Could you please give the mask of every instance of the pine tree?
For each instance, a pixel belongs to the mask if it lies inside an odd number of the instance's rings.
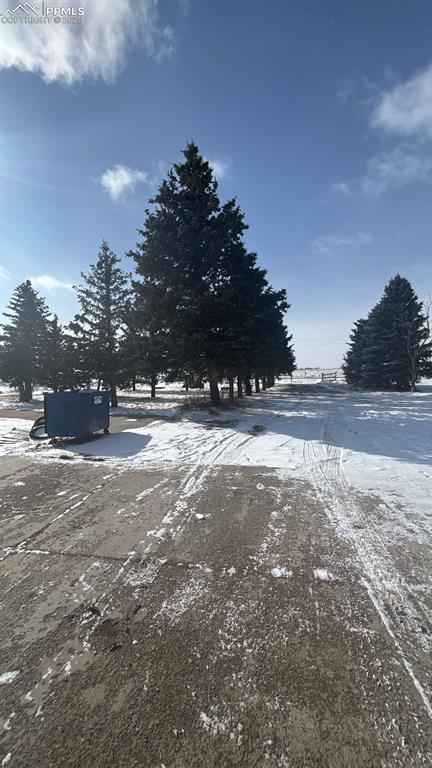
[[[431,306],[425,307],[423,303],[419,301],[411,286],[411,291],[406,290],[407,295],[405,305],[401,312],[396,316],[396,320],[403,335],[406,354],[404,365],[409,378],[409,384],[411,392],[416,392],[416,385],[423,377],[428,378],[432,376],[432,341],[430,331],[430,316]]]
[[[283,313],[288,308],[285,292],[273,292],[268,284],[265,271],[256,266],[256,254],[248,252],[243,241],[246,226],[243,215],[235,200],[230,200],[221,208],[217,194],[217,184],[208,163],[201,157],[195,144],[188,144],[184,152],[185,162],[174,166],[152,202],[154,209],[146,211],[145,227],[139,232],[143,239],[131,255],[135,260],[137,272],[141,279],[134,282],[142,327],[149,338],[158,341],[153,346],[155,353],[158,345],[168,379],[178,376],[209,379],[212,404],[220,403],[218,383],[224,375],[228,378],[231,398],[236,376],[240,397],[244,386],[247,394],[252,394],[250,379],[255,366],[265,367],[271,377],[285,369],[291,371],[294,365],[293,353],[283,323]]]
[[[362,383],[365,388],[406,390],[415,389],[415,385],[427,369],[427,363],[431,356],[431,344],[426,342],[429,336],[422,310],[422,306],[408,280],[397,274],[386,286],[382,298],[369,314],[365,331],[362,373]],[[416,364],[413,371],[413,360]]]
[[[139,328],[137,324],[138,318],[135,302],[129,298],[125,306],[123,320],[123,334],[120,347],[120,363],[119,382],[123,388],[131,387],[135,391],[137,382],[140,381],[140,347]]]
[[[121,262],[109,248],[107,242],[103,239],[99,252],[97,262],[91,266],[88,274],[81,273],[85,285],[76,286],[77,295],[82,309],[72,325],[75,334],[81,339],[81,355],[89,375],[95,376],[109,387],[111,395],[111,405],[117,407],[116,377],[120,367],[119,345],[125,305],[128,294],[128,275],[117,265]]]
[[[41,367],[41,383],[50,388],[55,392],[65,388],[65,336],[56,314],[53,318],[47,322],[47,328],[45,344],[42,354]]]
[[[362,382],[363,348],[364,350],[365,337],[366,319],[360,319],[354,323],[350,338],[349,349],[345,355],[342,369],[347,383],[354,386],[361,386]]]
[[[240,397],[245,390],[246,395],[252,395],[251,377],[254,372],[256,389],[259,390],[259,376],[264,375],[274,383],[274,377],[283,372],[291,373],[295,364],[293,352],[283,321],[284,315],[289,307],[284,290],[276,292],[269,285],[266,271],[258,267],[256,253],[247,251],[243,238],[247,226],[244,221],[244,217],[235,200],[229,200],[222,208],[219,218],[219,225],[222,232],[223,252],[222,266],[215,292],[217,306],[219,314],[218,321],[219,332],[222,342],[222,368],[229,381],[230,398],[233,396],[233,378],[237,376],[237,389]]]
[[[354,329],[351,346],[345,360],[347,379],[349,383],[369,389],[390,389],[415,391],[416,384],[421,378],[432,374],[432,345],[427,314],[408,280],[397,274],[386,286],[382,298],[369,314],[366,321],[359,321],[358,330]]]
[[[90,387],[90,376],[88,372],[89,366],[87,359],[83,358],[84,350],[83,338],[79,336],[79,330],[72,321],[64,332],[63,367],[63,381],[64,389],[72,391],[85,387]]]
[[[148,293],[139,290],[135,293],[134,304],[129,315],[129,322],[133,335],[133,340],[131,339],[135,361],[136,374],[141,382],[148,384],[151,389],[151,398],[156,397],[156,385],[160,375],[172,370],[177,365],[180,355],[181,338],[177,341],[179,346],[175,347],[175,341],[167,328],[160,325],[160,317]]]
[[[222,208],[218,221],[222,251],[220,270],[217,283],[214,288],[213,321],[218,330],[218,340],[219,352],[218,369],[228,379],[230,398],[234,397],[234,379],[237,378],[237,391],[241,397],[246,383],[246,393],[250,392],[249,378],[256,340],[256,329],[257,303],[266,284],[265,272],[256,266],[256,254],[248,252],[243,241],[243,234],[247,227],[242,213],[234,200],[229,200]]]
[[[134,282],[143,314],[143,327],[147,328],[150,340],[155,341],[160,333],[167,362],[172,368],[185,368],[197,373],[205,372],[209,381],[212,402],[217,405],[220,401],[218,385],[218,368],[220,361],[220,344],[215,297],[215,289],[221,262],[221,234],[218,224],[219,200],[217,194],[217,185],[209,165],[200,155],[195,144],[189,143],[184,151],[185,162],[174,165],[154,198],[150,201],[154,207],[146,212],[145,228],[139,230],[142,240],[130,255],[135,259],[137,273],[142,279]]]
[[[273,386],[276,377],[282,373],[292,374],[295,367],[295,359],[292,342],[292,336],[288,334],[287,330],[284,324],[284,316],[289,307],[285,290],[275,291],[268,285],[261,295],[261,306],[256,325],[255,364],[253,368],[257,376],[262,378],[264,387]]]
[[[124,333],[120,350],[122,365],[122,380],[132,385],[134,390],[137,381],[150,385],[152,398],[156,397],[156,386],[159,376],[167,369],[167,358],[165,333],[154,326],[154,317],[147,317],[146,306],[142,304],[139,296],[135,296],[134,303],[129,302],[125,312]]]
[[[49,311],[43,299],[32,286],[29,279],[16,288],[9,304],[8,311],[3,314],[10,321],[2,325],[0,361],[0,377],[19,389],[19,402],[29,402],[32,398],[34,383],[42,379],[42,362],[47,341],[47,331]]]

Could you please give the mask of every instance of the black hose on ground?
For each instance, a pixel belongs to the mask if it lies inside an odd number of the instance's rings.
[[[42,416],[36,419],[30,431],[29,435],[30,439],[35,440],[43,440],[49,438],[45,431],[45,416]]]

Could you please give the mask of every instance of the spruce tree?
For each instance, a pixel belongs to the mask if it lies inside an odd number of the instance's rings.
[[[421,378],[432,374],[432,342],[430,338],[428,318],[423,306],[416,295],[410,283],[406,278],[396,275],[386,286],[382,298],[370,312],[366,321],[359,321],[358,329],[354,329],[351,345],[345,360],[345,372],[349,383],[369,389],[415,391],[416,385]]]
[[[128,296],[128,277],[119,266],[120,261],[103,240],[96,262],[76,289],[81,309],[65,332],[55,317],[50,321],[47,307],[28,282],[18,287],[11,302],[10,324],[5,325],[0,360],[4,378],[19,386],[20,399],[31,399],[32,381],[39,381],[54,389],[77,388],[96,378],[110,388],[112,405],[117,406],[116,381],[135,384],[137,380],[149,382],[154,398],[158,376],[178,377],[199,383],[207,377],[213,405],[220,402],[218,382],[227,376],[232,396],[236,377],[239,394],[252,394],[251,378],[271,384],[279,373],[292,371],[295,364],[291,341],[284,324],[284,315],[288,307],[285,291],[274,291],[269,284],[265,271],[257,266],[257,255],[247,250],[243,238],[247,226],[235,199],[220,207],[217,184],[208,162],[199,154],[197,146],[191,142],[184,151],[184,162],[174,165],[151,203],[136,251],[130,254],[135,260],[138,279],[133,284],[135,291],[132,300]]]
[[[285,288],[277,292],[268,285],[262,294],[260,311],[257,318],[256,329],[255,363],[254,368],[255,374],[263,379],[264,387],[273,386],[276,377],[282,373],[292,374],[295,367],[295,359],[292,342],[292,336],[288,332],[284,324],[284,316],[289,308]]]
[[[173,343],[166,328],[160,326],[160,316],[156,311],[152,301],[148,301],[148,294],[139,290],[134,293],[133,301],[129,301],[125,316],[125,335],[122,347],[123,369],[125,375],[131,379],[145,383],[150,386],[152,399],[156,396],[156,385],[160,375],[172,369],[174,359],[176,364],[180,354],[180,347],[175,348],[175,353],[168,354],[169,344]]]
[[[350,338],[349,349],[345,355],[342,369],[347,383],[354,386],[361,386],[362,382],[363,351],[365,342],[365,331],[367,319],[360,319],[354,323]]]
[[[430,306],[426,309],[423,303],[418,298],[408,281],[403,286],[404,297],[403,305],[396,314],[396,321],[405,345],[405,354],[403,360],[403,365],[409,380],[409,387],[412,393],[416,390],[416,385],[423,377],[428,378],[432,376],[432,341],[430,333]]]
[[[56,314],[52,320],[48,320],[47,325],[46,339],[42,355],[41,383],[50,388],[55,392],[65,388],[65,366],[66,362],[65,355],[65,336]]]
[[[120,363],[119,382],[123,388],[131,387],[135,391],[137,382],[140,380],[140,348],[139,329],[137,324],[138,316],[135,304],[133,300],[129,299],[126,303],[124,311],[123,322],[123,334],[120,347]]]
[[[144,228],[139,230],[142,240],[130,255],[135,259],[137,272],[141,279],[134,282],[141,325],[150,347],[156,353],[159,346],[159,367],[164,369],[168,379],[178,376],[184,378],[209,379],[212,404],[220,403],[218,382],[225,375],[228,379],[231,398],[234,391],[234,377],[238,382],[238,393],[252,394],[250,379],[255,368],[260,367],[274,378],[275,372],[291,371],[294,365],[293,353],[283,322],[283,315],[288,307],[285,292],[274,292],[268,284],[265,271],[256,266],[256,254],[247,251],[243,239],[247,225],[235,200],[230,200],[221,207],[217,193],[217,183],[207,162],[201,157],[195,144],[188,144],[184,152],[185,163],[175,164],[152,201],[153,209],[147,210]]]
[[[248,252],[243,241],[243,234],[247,227],[242,213],[234,200],[229,200],[223,207],[219,216],[220,239],[222,251],[220,271],[214,293],[214,323],[218,329],[219,351],[218,370],[228,379],[230,396],[232,399],[234,391],[233,381],[237,377],[237,390],[240,397],[243,392],[243,384],[246,383],[246,391],[250,393],[249,377],[256,341],[256,327],[257,305],[266,282],[265,272],[256,266],[256,254]]]
[[[219,225],[222,232],[223,254],[222,267],[215,293],[217,298],[216,304],[219,312],[218,323],[220,336],[223,341],[222,369],[229,380],[230,397],[233,397],[233,378],[237,376],[237,389],[240,397],[244,390],[247,395],[252,395],[251,377],[254,372],[256,389],[259,390],[259,376],[265,375],[274,384],[274,377],[282,372],[291,373],[295,365],[292,347],[283,321],[285,312],[289,309],[285,290],[275,292],[268,283],[266,271],[258,267],[256,253],[247,251],[243,238],[247,226],[244,221],[244,217],[235,200],[229,200],[222,208],[219,218]]]
[[[151,202],[153,209],[147,210],[144,228],[139,230],[142,240],[130,255],[135,259],[137,272],[141,279],[133,282],[143,314],[143,327],[147,328],[153,349],[158,334],[162,334],[162,343],[171,368],[182,368],[207,375],[213,404],[219,404],[218,371],[220,364],[220,342],[215,292],[219,274],[222,253],[218,220],[220,205],[217,193],[217,183],[208,162],[201,157],[195,144],[190,142],[184,151],[184,162],[174,165]]]
[[[369,314],[364,337],[362,376],[362,383],[366,388],[379,389],[414,390],[417,381],[427,373],[431,357],[431,344],[428,340],[429,336],[425,318],[422,312],[422,306],[408,280],[397,274],[386,286],[382,298]]]
[[[125,316],[125,323],[124,334],[120,350],[122,365],[122,379],[135,389],[137,381],[150,385],[150,394],[151,398],[156,398],[156,387],[159,376],[166,370],[167,366],[166,340],[164,331],[156,328],[151,320],[145,321],[146,313],[143,308],[140,312],[140,302],[138,299],[133,307],[128,309]]]
[[[103,239],[96,263],[90,267],[89,273],[81,273],[84,284],[76,287],[77,294],[81,309],[73,324],[73,329],[81,341],[81,353],[89,374],[95,376],[110,388],[111,406],[117,407],[116,377],[120,368],[119,347],[125,305],[128,294],[128,276],[119,266],[120,260],[109,248],[107,242]]]
[[[43,359],[47,341],[47,332],[49,311],[43,299],[32,286],[29,279],[18,286],[13,293],[8,309],[4,314],[8,321],[2,325],[0,360],[0,377],[18,389],[20,402],[29,402],[32,398],[34,383],[43,379]]]
[[[63,365],[63,381],[64,389],[72,391],[85,387],[89,387],[90,383],[89,366],[87,358],[84,358],[84,349],[83,338],[77,335],[76,324],[70,323],[64,332]]]

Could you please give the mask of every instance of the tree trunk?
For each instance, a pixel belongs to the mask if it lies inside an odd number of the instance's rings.
[[[249,374],[248,376],[247,374],[244,379],[245,387],[245,391],[247,396],[252,396],[253,392],[252,391],[252,387]]]
[[[30,402],[32,399],[32,384],[31,380],[26,380],[25,379],[24,384],[22,391],[22,400],[21,397],[21,393],[20,396],[20,401],[23,402]]]
[[[260,383],[259,378],[256,374],[255,379],[255,392],[258,393],[260,392]]]
[[[189,376],[186,376],[185,379],[184,383],[185,391],[188,392],[189,390]]]
[[[412,393],[416,392],[416,371],[414,368],[411,375],[410,388]]]
[[[229,399],[230,401],[234,400],[234,379],[233,377],[229,377],[228,379],[229,389]]]
[[[136,377],[137,376],[133,375],[132,380],[132,389],[135,393],[136,389]]]
[[[155,398],[156,396],[156,387],[157,379],[156,375],[152,375],[151,378],[151,398]]]
[[[118,405],[118,401],[116,388],[116,384],[114,375],[112,375],[110,381],[110,388],[111,406],[117,409]]]
[[[97,386],[97,391],[100,391],[101,385],[101,379],[99,376]]]
[[[237,379],[237,394],[238,398],[242,398],[243,396],[243,389],[242,380],[241,376],[238,376]]]
[[[263,376],[262,379],[262,389],[264,392],[267,388],[267,381],[265,376]]]
[[[274,376],[271,372],[268,377],[268,385],[269,387],[273,387],[275,382],[274,381]]]
[[[217,372],[212,370],[208,372],[208,377],[210,389],[211,404],[215,406],[219,406],[221,402],[220,394],[218,384]]]

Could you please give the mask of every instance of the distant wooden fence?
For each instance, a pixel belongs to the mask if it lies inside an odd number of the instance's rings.
[[[332,382],[343,381],[344,379],[343,373],[340,371],[334,371],[332,372],[321,372],[321,381],[324,382]]]

